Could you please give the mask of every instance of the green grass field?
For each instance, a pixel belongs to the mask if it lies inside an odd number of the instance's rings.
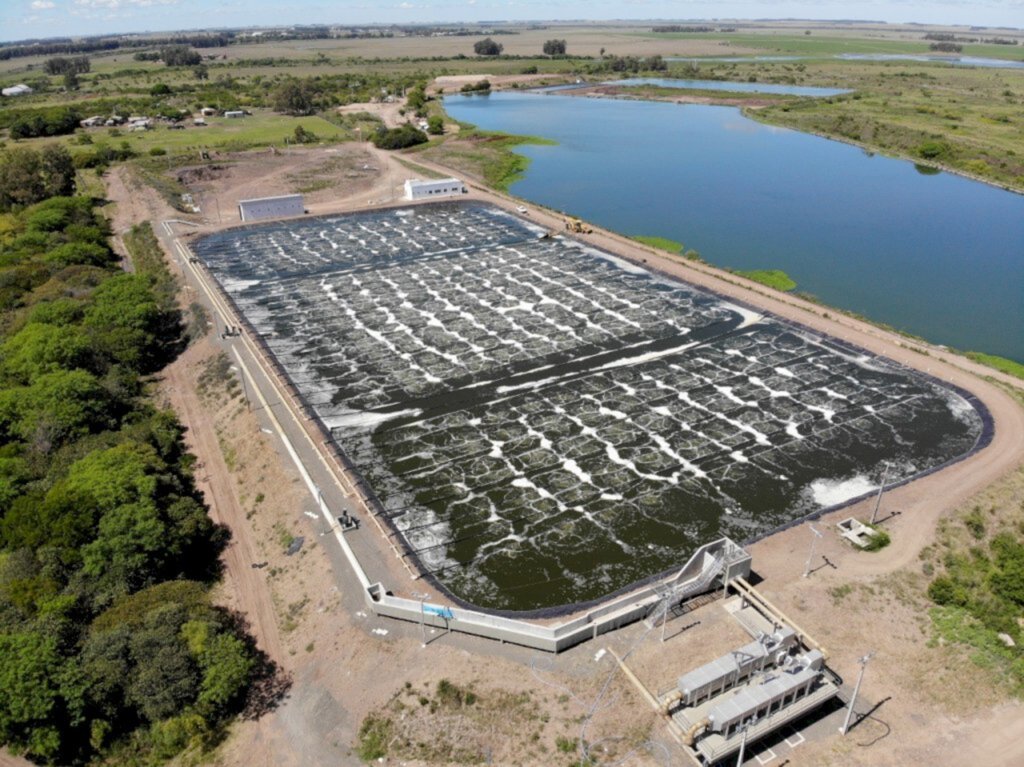
[[[797,287],[797,283],[785,272],[781,270],[755,270],[743,271],[737,270],[733,273],[779,291],[788,292],[793,290]]]
[[[681,254],[684,248],[684,244],[664,237],[654,236],[637,235],[630,238],[648,246],[669,252],[675,254]]]
[[[652,39],[716,41],[773,54],[828,57],[851,53],[878,54],[931,54],[930,41],[870,38],[860,38],[852,36],[829,36],[814,32],[810,35],[766,32],[760,33],[648,33],[640,35]],[[1024,59],[1024,50],[1019,46],[963,43],[962,55],[1017,60]]]
[[[457,136],[431,142],[412,149],[412,153],[421,153],[429,159],[480,179],[492,187],[506,192],[510,185],[521,178],[529,165],[530,159],[512,151],[514,147],[527,144],[542,145],[554,145],[552,140],[530,136],[515,136],[464,127]]]
[[[162,124],[148,131],[131,131],[105,128],[91,129],[88,134],[95,144],[120,145],[123,141],[138,155],[148,155],[152,148],[164,149],[169,155],[179,155],[203,149],[210,150],[239,151],[266,146],[280,146],[293,139],[295,128],[300,126],[316,135],[321,142],[335,143],[353,138],[349,131],[317,116],[293,117],[262,111],[242,118],[230,119],[213,117],[205,118],[209,124],[205,127],[194,127],[189,123],[183,130],[173,130]],[[75,137],[60,137],[73,153],[89,151],[92,145],[80,145]],[[54,139],[39,138],[19,142],[25,145],[41,145]]]
[[[972,360],[1020,379],[1024,379],[1024,365],[1013,360],[994,355],[987,354],[979,352],[966,352],[966,356]]]

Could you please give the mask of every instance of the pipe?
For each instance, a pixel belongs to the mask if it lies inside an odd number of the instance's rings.
[[[677,690],[670,693],[662,705],[663,706],[662,713],[669,715],[670,710],[674,705],[682,700],[683,696],[682,692]]]
[[[687,746],[692,747],[698,733],[710,726],[711,722],[709,718],[704,718],[690,727],[685,734],[683,740],[683,744]]]

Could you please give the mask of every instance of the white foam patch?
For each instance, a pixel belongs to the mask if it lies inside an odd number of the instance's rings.
[[[974,408],[964,398],[951,392],[946,399],[947,406],[952,414],[960,423],[971,424],[975,422],[977,418],[977,414]]]
[[[879,488],[866,475],[857,475],[852,477],[843,479],[816,479],[809,486],[811,495],[815,503],[822,507],[830,507],[868,493]]]
[[[591,475],[583,470],[581,468],[575,460],[568,459],[563,462],[563,468],[568,472],[579,478],[582,481],[588,484],[593,484]]]
[[[612,255],[612,254],[589,247],[584,246],[580,249],[589,255],[593,255],[598,257],[613,264],[620,269],[631,274],[645,276],[650,276],[650,272],[646,269],[642,267]]]
[[[423,411],[419,409],[407,409],[390,413],[379,413],[368,411],[354,411],[322,417],[324,424],[330,428],[348,428],[371,429],[375,428],[381,424],[399,417],[419,417]]]
[[[741,329],[757,323],[764,319],[764,315],[755,311],[739,305],[730,303],[723,303],[724,308],[737,313],[742,317],[742,321],[737,329]]]

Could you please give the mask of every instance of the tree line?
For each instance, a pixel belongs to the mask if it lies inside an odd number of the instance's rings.
[[[145,378],[165,365],[181,346],[181,317],[174,300],[175,288],[148,224],[125,235],[137,256],[134,274],[123,273],[108,245],[109,227],[86,197],[52,196],[35,203],[7,195],[0,218],[0,691],[0,746],[43,764],[157,764],[183,751],[215,743],[224,726],[245,704],[254,679],[271,675],[238,616],[211,604],[208,591],[219,575],[219,555],[230,534],[210,519],[193,479],[193,457],[184,448],[182,427],[172,412],[158,409],[146,395]],[[9,181],[12,166],[33,175],[21,149],[0,157],[0,178]],[[68,186],[47,186],[45,167],[59,158],[39,156],[35,161],[43,184],[38,193],[69,192]]]
[[[177,35],[170,37],[141,37],[127,36],[88,38],[80,40],[61,39],[55,40],[26,41],[7,45],[0,45],[0,61],[27,56],[52,55],[68,55],[109,51],[127,48],[159,47],[173,45],[185,45],[197,48],[220,47],[228,45],[234,37],[233,33],[224,32],[192,35]]]

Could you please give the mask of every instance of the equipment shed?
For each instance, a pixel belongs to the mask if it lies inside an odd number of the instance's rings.
[[[240,200],[238,204],[241,220],[244,222],[301,215],[305,212],[303,198],[301,194]]]
[[[418,200],[439,197],[461,195],[467,191],[464,182],[455,178],[448,178],[435,180],[425,180],[410,179],[405,181],[405,196],[407,200]]]

